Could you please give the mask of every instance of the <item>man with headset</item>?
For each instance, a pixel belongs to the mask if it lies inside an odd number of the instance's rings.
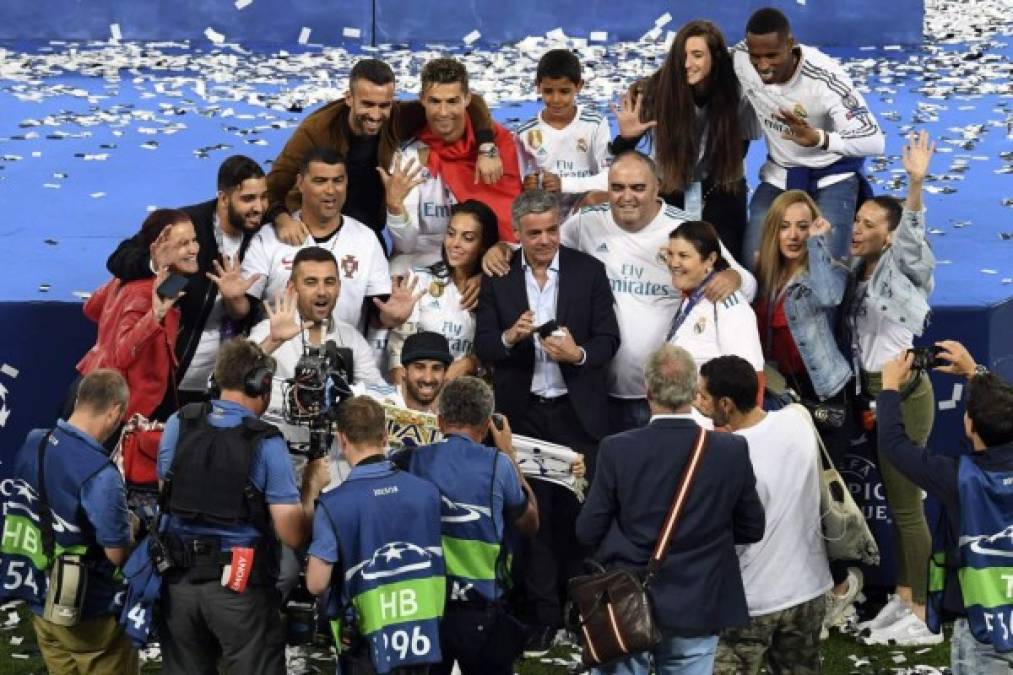
[[[160,445],[157,464],[164,516],[153,557],[156,565],[164,564],[160,630],[164,673],[216,673],[219,658],[229,673],[285,673],[284,630],[278,619],[281,597],[275,588],[278,572],[278,541],[295,549],[307,543],[312,531],[315,500],[329,480],[326,459],[307,463],[299,491],[285,442],[276,428],[258,419],[270,402],[275,362],[254,343],[239,338],[222,345],[213,374],[221,395],[212,401],[187,405],[169,419]]]

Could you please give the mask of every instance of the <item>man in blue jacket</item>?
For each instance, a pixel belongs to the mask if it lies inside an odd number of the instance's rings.
[[[9,598],[24,600],[33,612],[39,647],[49,673],[79,673],[119,675],[138,672],[138,656],[116,621],[116,597],[123,587],[114,575],[116,566],[124,564],[132,544],[132,532],[123,479],[102,445],[120,424],[129,396],[127,383],[117,371],[98,369],[81,380],[72,414],[51,430],[32,430],[15,459],[13,476],[0,482],[2,524],[0,542],[0,602]],[[61,607],[54,613],[45,610],[48,594],[55,594],[46,581],[56,557],[79,560],[86,574],[84,597],[76,612]],[[47,536],[44,503],[48,504],[50,532]],[[65,587],[61,596],[74,595]]]
[[[759,542],[764,534],[765,520],[745,437],[711,431],[667,554],[648,591],[664,638],[651,653],[640,653],[595,670],[604,675],[648,675],[652,659],[657,675],[700,675],[712,672],[718,635],[724,628],[748,626],[749,614],[735,545]],[[594,557],[605,566],[645,570],[700,429],[690,413],[696,390],[697,372],[692,355],[677,346],[664,345],[650,356],[645,366],[647,397],[652,416],[647,426],[607,437],[599,447],[598,468],[588,496],[576,524],[579,543],[597,550]]]
[[[353,468],[345,481],[321,497],[314,516],[314,528],[306,574],[307,589],[317,596],[329,590],[338,596],[339,613],[335,625],[340,653],[341,672],[358,675],[394,673],[398,675],[421,674],[440,661],[439,620],[443,613],[446,587],[441,532],[439,492],[432,483],[396,469],[386,457],[387,441],[384,407],[365,395],[342,402],[338,412],[338,435],[345,457]],[[351,634],[365,639],[341,640]]]
[[[937,541],[944,549],[934,552],[929,567],[929,596],[926,621],[931,631],[940,632],[943,620],[955,620],[951,642],[951,668],[954,675],[1005,673],[1013,671],[1013,579],[1008,570],[1013,553],[1013,388],[978,364],[959,342],[941,341],[943,365],[936,369],[969,378],[964,427],[971,451],[958,457],[937,454],[914,444],[905,432],[900,391],[909,379],[913,358],[907,351],[883,366],[883,389],[877,398],[879,449],[898,470],[919,487],[940,500],[944,509],[945,527],[937,527]],[[864,640],[874,643],[877,639],[875,630]]]

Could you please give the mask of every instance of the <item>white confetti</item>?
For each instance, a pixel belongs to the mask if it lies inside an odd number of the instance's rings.
[[[234,6],[238,10],[242,10],[251,5],[253,0],[235,0]]]
[[[351,27],[344,27],[342,33],[343,37],[354,39],[359,39],[361,36],[361,31],[359,28]]]
[[[122,39],[122,35],[120,25],[117,23],[113,23],[109,25],[110,33],[110,37],[113,42],[118,42]]]
[[[671,22],[673,17],[670,12],[666,12],[657,18],[654,23],[654,26],[659,28],[664,26]]]
[[[998,273],[997,270],[985,268],[984,268],[979,271],[984,274],[994,275]]]
[[[307,27],[302,27],[298,39],[298,43],[303,45],[308,44],[311,32],[311,29]]]
[[[99,191],[101,192],[94,192],[89,195],[93,198],[101,198],[107,195],[105,194],[107,193]]]
[[[608,38],[608,31],[590,31],[588,39],[593,42],[607,42]]]
[[[548,40],[557,41],[566,40],[566,36],[562,28],[558,27],[547,32],[545,36]]]
[[[221,44],[224,42],[225,38],[224,34],[219,33],[209,26],[204,32],[205,37],[211,42],[215,44]]]

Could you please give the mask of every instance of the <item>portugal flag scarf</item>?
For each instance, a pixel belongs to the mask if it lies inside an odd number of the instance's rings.
[[[427,167],[433,176],[440,176],[451,191],[458,202],[474,199],[483,202],[493,210],[497,216],[499,225],[499,237],[501,241],[515,242],[510,211],[512,201],[521,191],[520,172],[515,143],[511,134],[500,125],[493,123],[494,138],[503,166],[503,177],[491,186],[475,180],[477,146],[470,117],[465,116],[465,134],[455,142],[448,143],[432,132],[427,124],[417,138],[429,147]]]

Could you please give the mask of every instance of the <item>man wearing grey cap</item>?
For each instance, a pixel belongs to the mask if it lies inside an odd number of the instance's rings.
[[[453,360],[447,339],[442,334],[426,331],[410,335],[405,341],[402,349],[401,362],[405,370],[402,392],[406,407],[412,410],[436,414],[436,402],[445,382],[447,367]]]

